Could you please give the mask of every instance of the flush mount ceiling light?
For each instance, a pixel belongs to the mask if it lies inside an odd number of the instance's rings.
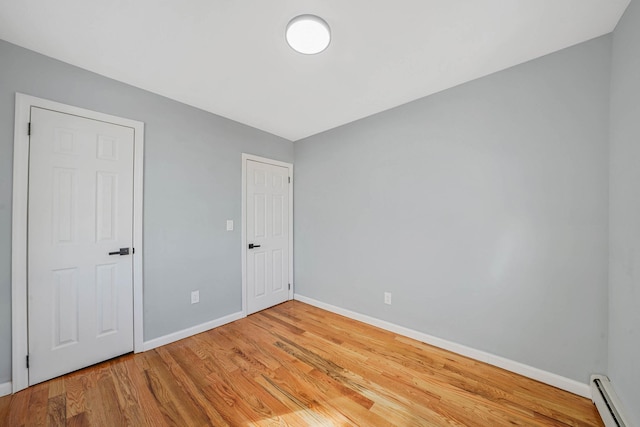
[[[295,17],[288,24],[286,30],[286,39],[291,48],[302,54],[316,54],[325,50],[329,44],[331,38],[330,29],[327,23],[321,17],[306,14]]]

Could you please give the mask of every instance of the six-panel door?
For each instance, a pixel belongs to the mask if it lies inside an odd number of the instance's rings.
[[[30,366],[29,383],[34,384],[128,352],[133,351],[133,302],[132,255],[108,255],[122,248],[131,248],[133,227],[133,167],[134,137],[132,128],[34,107],[31,111],[31,126],[29,176],[28,263],[28,317]]]
[[[247,245],[246,249],[247,315],[286,301],[289,294],[289,197],[288,168],[247,159],[246,172],[246,231]],[[255,246],[250,249],[249,244]]]

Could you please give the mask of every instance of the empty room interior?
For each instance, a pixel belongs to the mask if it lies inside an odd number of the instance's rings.
[[[0,3],[0,425],[162,426],[166,425],[293,426],[583,425],[640,426],[640,0],[325,1],[233,2],[219,0],[151,1],[10,0]]]

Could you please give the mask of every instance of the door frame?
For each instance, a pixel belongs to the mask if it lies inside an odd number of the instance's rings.
[[[288,300],[292,300],[294,295],[293,266],[293,186],[294,182],[293,171],[293,164],[245,153],[242,153],[242,215],[241,236],[242,292],[242,313],[245,318],[247,315],[247,299],[248,295],[247,288],[246,265],[246,249],[248,244],[246,233],[246,205],[247,187],[246,179],[247,163],[249,160],[258,162],[287,168],[291,182],[289,184],[289,237],[288,241],[289,249],[289,281],[291,286],[288,292]]]
[[[12,340],[12,393],[28,388],[28,369],[26,365],[26,357],[28,353],[28,273],[27,269],[28,253],[27,241],[28,219],[29,135],[30,113],[32,106],[132,128],[134,132],[133,215],[133,246],[136,250],[133,256],[133,304],[134,352],[143,352],[143,240],[142,236],[143,210],[143,183],[144,123],[93,111],[19,93],[16,93],[15,104],[12,222]]]

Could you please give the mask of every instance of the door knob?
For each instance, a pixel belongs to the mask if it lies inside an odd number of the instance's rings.
[[[249,250],[250,249],[257,248],[261,247],[261,245],[255,245],[252,243],[248,245]]]
[[[129,248],[120,248],[119,251],[111,252],[107,253],[110,255],[118,255],[122,256],[125,255],[129,255]]]

